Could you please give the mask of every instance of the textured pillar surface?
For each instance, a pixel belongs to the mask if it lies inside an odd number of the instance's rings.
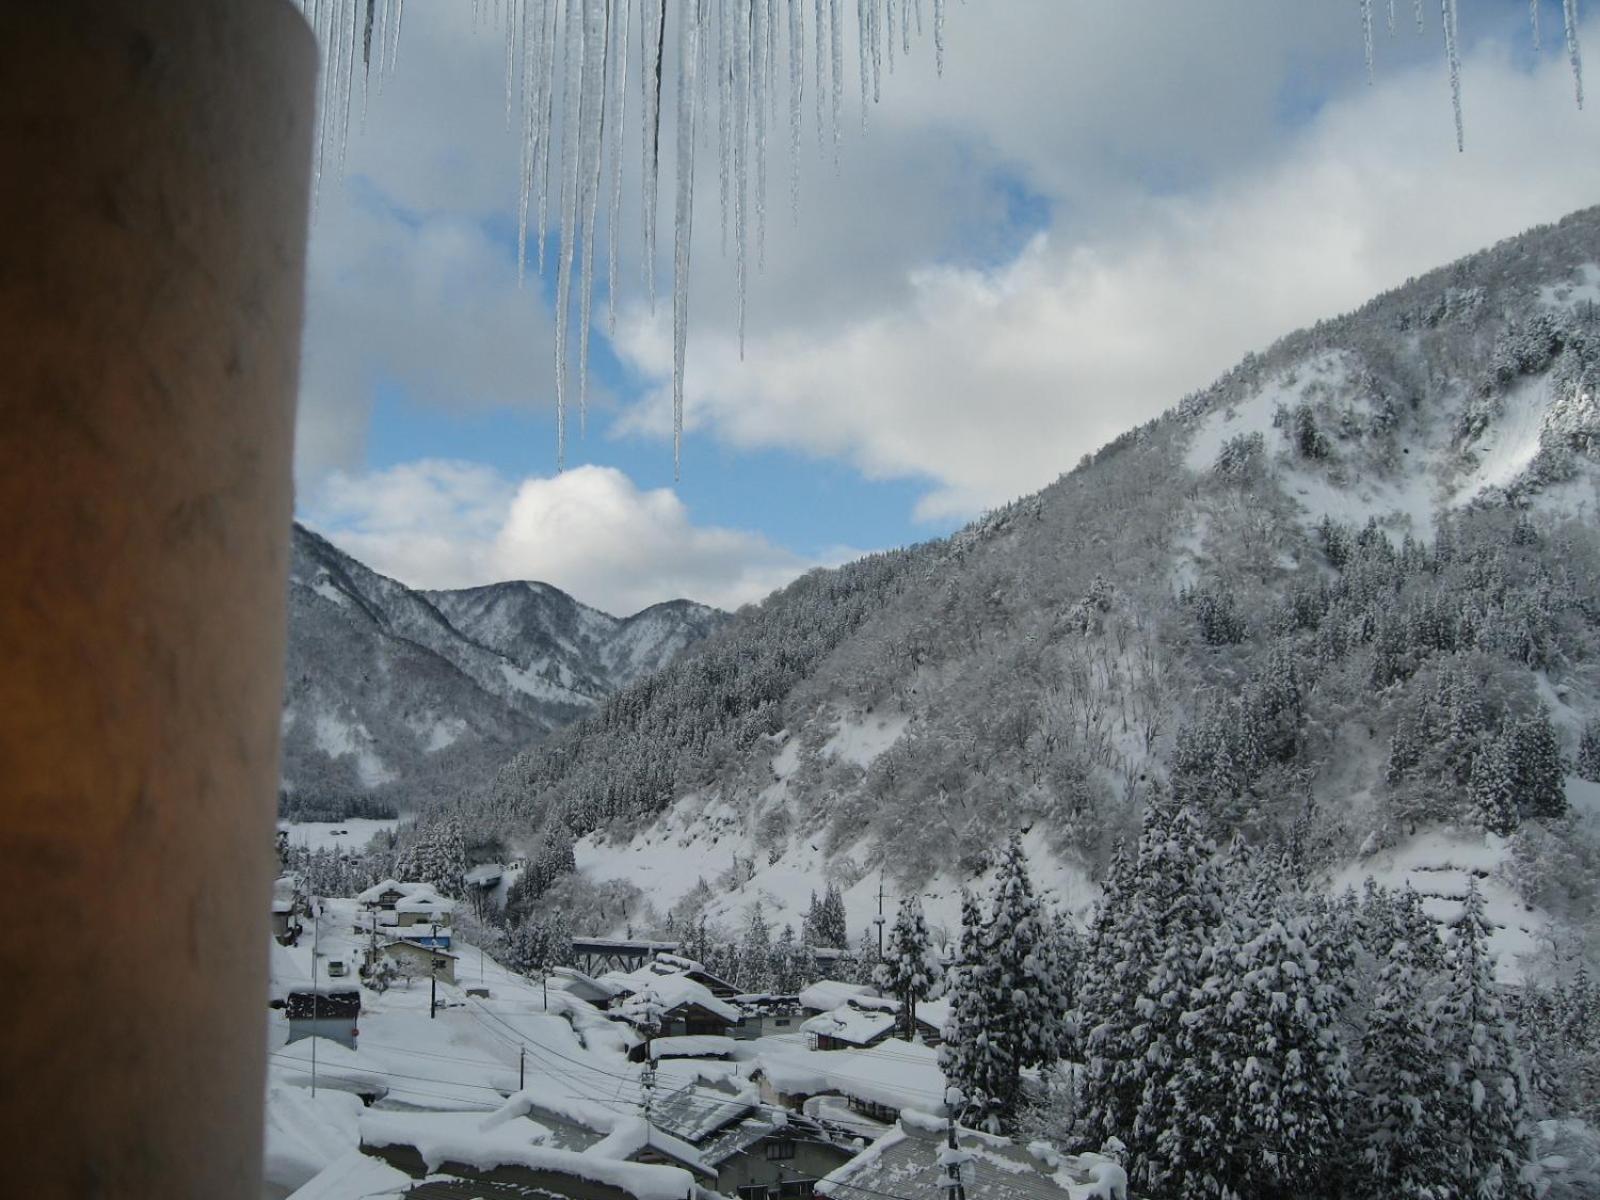
[[[302,298],[315,50],[307,27],[289,0],[10,0],[0,4],[0,996],[0,1193],[33,1197],[258,1197],[266,960],[291,491],[290,463]]]

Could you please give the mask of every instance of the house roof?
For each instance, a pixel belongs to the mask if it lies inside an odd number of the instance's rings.
[[[967,1192],[991,1200],[1086,1200],[1095,1194],[1110,1195],[1104,1186],[1112,1176],[1123,1179],[1120,1168],[1100,1155],[1062,1156],[1039,1144],[1026,1149],[1007,1139],[961,1128],[957,1138]],[[948,1200],[948,1173],[944,1141],[947,1135],[942,1121],[903,1120],[859,1155],[831,1172],[815,1186],[818,1195],[853,1200],[873,1192],[886,1192],[910,1200]]]
[[[398,946],[409,946],[418,950],[451,959],[458,959],[459,955],[447,949],[440,947],[420,942],[410,937],[398,937],[392,939],[385,944],[385,950]]]
[[[802,1007],[819,1013],[833,1010],[846,1003],[853,996],[876,996],[876,990],[867,985],[853,984],[835,980],[820,980],[801,990],[797,999]]]
[[[664,1058],[726,1058],[732,1056],[736,1044],[733,1038],[715,1036],[696,1035],[652,1038],[649,1043],[650,1056],[652,1060]]]
[[[681,974],[670,974],[641,980],[631,992],[628,998],[616,1011],[625,1014],[630,1008],[638,1009],[651,1000],[667,1013],[686,1005],[695,1005],[732,1024],[742,1020],[742,1015],[737,1007],[713,995],[707,987]]]
[[[417,890],[398,900],[394,906],[396,912],[451,912],[455,907],[454,901],[442,896],[430,888]]]
[[[791,1095],[814,1095],[831,1092],[898,1110],[912,1110],[943,1115],[945,1082],[934,1048],[890,1038],[871,1048],[832,1051],[774,1050],[760,1055],[760,1070],[778,1092]]]
[[[523,1117],[545,1129],[545,1143],[579,1151],[587,1156],[626,1159],[649,1148],[697,1174],[715,1176],[694,1146],[667,1130],[648,1123],[641,1117],[613,1109],[596,1102],[554,1093],[545,1088],[529,1088],[510,1096],[503,1105],[487,1118],[479,1118],[483,1132],[492,1134]]]
[[[882,1008],[863,1009],[852,1002],[806,1020],[799,1028],[801,1032],[828,1037],[856,1046],[864,1047],[874,1045],[892,1033],[899,1019],[896,1011]]]
[[[386,878],[357,894],[355,898],[359,903],[367,904],[379,902],[385,895],[392,892],[402,896],[409,895],[412,891],[429,886],[421,883],[403,883],[392,878]]]

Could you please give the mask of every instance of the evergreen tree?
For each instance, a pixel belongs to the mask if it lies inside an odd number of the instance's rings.
[[[949,1050],[947,1075],[965,1097],[964,1121],[995,1131],[1010,1127],[1019,1107],[1022,1069],[1051,1062],[1062,1040],[1061,996],[1054,991],[1052,933],[1032,888],[1020,839],[1013,835],[997,867],[986,921],[972,902],[963,901],[962,967],[952,999],[954,1036],[965,1041]]]
[[[849,943],[843,894],[837,884],[829,883],[820,902],[813,931],[816,940],[810,942],[811,945],[837,949],[847,948]]]
[[[1575,771],[1583,779],[1592,782],[1600,782],[1600,721],[1591,720],[1585,726],[1581,734],[1575,764]]]
[[[1511,746],[1516,769],[1519,808],[1522,814],[1537,818],[1558,818],[1566,814],[1565,770],[1554,730],[1547,713],[1542,710],[1537,714],[1518,721],[1511,730]]]
[[[884,960],[877,967],[874,983],[880,990],[897,998],[901,1002],[904,1034],[907,1041],[916,1041],[916,1005],[929,995],[942,975],[942,968],[928,932],[920,898],[914,894],[902,899],[886,949]]]
[[[739,947],[734,980],[746,992],[758,993],[772,990],[772,952],[770,932],[766,922],[761,902],[757,901],[752,905],[742,941]]]
[[[1519,822],[1518,783],[1516,765],[1505,737],[1491,737],[1485,742],[1472,761],[1469,789],[1471,819],[1484,830],[1503,836],[1513,833]]]
[[[1449,985],[1440,1005],[1437,1031],[1444,1063],[1446,1090],[1440,1114],[1449,1133],[1453,1194],[1478,1200],[1497,1200],[1531,1194],[1521,1175],[1531,1152],[1525,1107],[1527,1086],[1521,1061],[1494,977],[1494,960],[1487,947],[1490,930],[1482,896],[1473,880],[1462,912],[1451,932]]]
[[[877,932],[870,926],[864,928],[857,942],[853,957],[854,965],[854,982],[871,985],[876,977],[877,970],[882,958],[879,949]]]
[[[1446,1084],[1435,1035],[1433,1009],[1424,1003],[1421,971],[1411,942],[1396,936],[1386,952],[1362,1045],[1354,1129],[1359,1151],[1358,1175],[1360,1194],[1368,1200],[1431,1200],[1448,1194],[1450,1180],[1447,1132],[1443,1124]]]

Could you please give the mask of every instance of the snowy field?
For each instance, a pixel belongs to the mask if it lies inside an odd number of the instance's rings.
[[[315,850],[324,849],[358,850],[364,847],[377,832],[392,830],[400,824],[400,819],[379,819],[354,818],[340,822],[278,822],[278,829],[287,831],[290,844]]]

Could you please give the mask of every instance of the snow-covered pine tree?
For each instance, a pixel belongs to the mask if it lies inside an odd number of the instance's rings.
[[[884,960],[877,967],[874,983],[880,990],[897,998],[901,1004],[904,1036],[908,1042],[916,1040],[916,1005],[930,994],[942,975],[942,969],[928,931],[920,898],[913,893],[901,900],[885,951]]]
[[[1438,1009],[1437,1035],[1444,1064],[1446,1088],[1440,1112],[1448,1136],[1453,1195],[1481,1200],[1499,1200],[1532,1195],[1522,1176],[1532,1151],[1526,1109],[1527,1084],[1522,1064],[1494,977],[1494,959],[1488,948],[1490,930],[1482,894],[1473,880],[1461,914],[1453,924],[1449,952],[1450,980]]]
[[[1585,726],[1581,734],[1575,762],[1575,771],[1582,779],[1592,782],[1600,782],[1600,721],[1591,720]]]
[[[882,957],[879,948],[877,931],[870,927],[864,927],[856,943],[854,954],[854,967],[855,981],[866,984],[872,984]]]
[[[994,1115],[1001,1107],[1009,1066],[992,1026],[993,973],[986,959],[985,918],[977,898],[968,890],[962,891],[962,922],[957,962],[952,966],[948,990],[949,1014],[937,1056],[949,1086],[961,1093],[963,1110],[955,1115],[965,1124],[994,1126]]]
[[[1445,1077],[1435,1037],[1433,1008],[1425,1002],[1422,971],[1411,943],[1400,936],[1392,941],[1379,972],[1377,992],[1367,1022],[1356,1080],[1356,1111],[1353,1133],[1358,1145],[1358,1193],[1367,1200],[1431,1200],[1449,1193],[1450,1163],[1443,1118],[1445,1103]]]
[[[1495,736],[1487,739],[1473,758],[1468,791],[1471,820],[1485,831],[1503,836],[1513,833],[1519,824],[1518,783],[1516,765],[1506,736]]]
[[[844,901],[841,890],[836,883],[830,883],[825,890],[818,907],[813,932],[816,940],[810,942],[811,945],[835,949],[848,948],[849,942]]]
[[[760,900],[752,905],[742,940],[739,946],[735,982],[747,992],[765,992],[771,990],[772,978],[772,945],[770,933]]]
[[[1138,1087],[1139,1095],[1131,1129],[1115,1133],[1129,1149],[1130,1177],[1151,1191],[1160,1188],[1174,1164],[1163,1155],[1163,1136],[1173,1122],[1175,1097],[1167,1082],[1182,1051],[1182,1023],[1205,979],[1203,950],[1212,940],[1223,915],[1222,893],[1211,864],[1212,846],[1202,835],[1199,817],[1188,805],[1174,810],[1151,806],[1141,835],[1138,870],[1139,889],[1126,913],[1140,927],[1126,938],[1132,946],[1145,941],[1140,960],[1149,964],[1135,994],[1121,1051],[1112,1073],[1113,1089]]]

